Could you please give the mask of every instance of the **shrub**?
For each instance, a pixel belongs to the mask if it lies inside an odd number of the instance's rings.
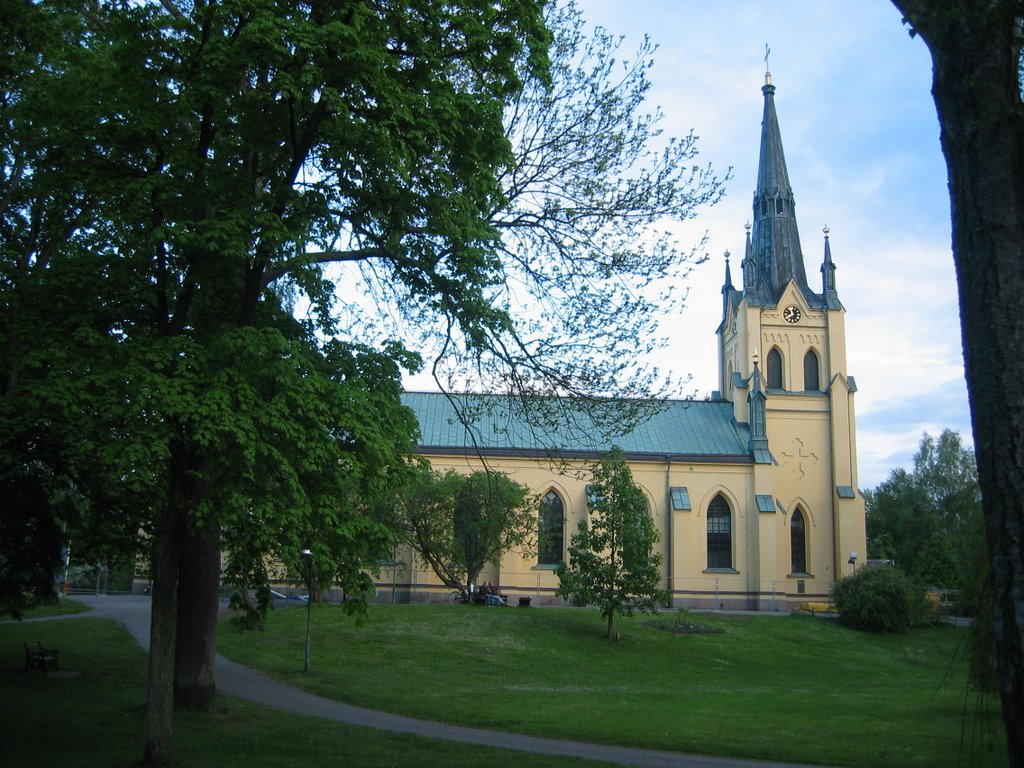
[[[888,567],[872,567],[863,569],[855,575],[843,579],[836,584],[834,591],[834,601],[842,623],[853,628],[869,631],[902,633],[906,631],[912,622],[913,615],[919,611],[923,596],[911,580],[900,569]]]

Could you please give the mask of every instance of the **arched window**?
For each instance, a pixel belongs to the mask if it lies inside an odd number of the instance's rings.
[[[728,504],[721,495],[717,495],[708,506],[707,521],[707,537],[708,569],[727,569],[732,567],[731,511]]]
[[[790,525],[791,543],[791,573],[800,574],[807,572],[805,527],[804,517],[799,507],[793,513]]]
[[[808,350],[804,358],[804,391],[820,391],[820,385],[819,362],[818,357],[814,350]]]
[[[558,494],[551,490],[541,500],[538,522],[538,564],[545,565],[557,565],[562,563],[564,559],[564,508],[562,500]]]
[[[766,371],[767,387],[770,389],[783,389],[782,376],[782,358],[777,348],[773,348],[767,355],[766,364]]]

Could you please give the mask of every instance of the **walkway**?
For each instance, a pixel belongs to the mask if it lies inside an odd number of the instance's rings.
[[[505,732],[475,729],[416,719],[358,707],[313,695],[282,683],[259,672],[218,656],[216,660],[217,689],[223,694],[286,711],[371,728],[432,738],[525,752],[579,758],[637,768],[800,768],[791,764],[733,759],[543,738]],[[141,596],[99,596],[77,595],[73,598],[92,607],[88,616],[118,620],[145,649],[149,643],[149,598]],[[83,613],[40,620],[52,620],[82,618]]]

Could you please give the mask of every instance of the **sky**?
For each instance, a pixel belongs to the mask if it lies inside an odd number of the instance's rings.
[[[809,284],[819,291],[824,227],[828,225],[839,298],[846,310],[847,371],[856,381],[858,485],[873,489],[898,468],[909,468],[924,432],[937,436],[948,427],[960,433],[966,446],[972,446],[952,257],[948,189],[931,86],[931,60],[923,41],[912,38],[889,0],[772,0],[576,0],[590,27],[599,25],[622,38],[621,57],[631,59],[647,34],[657,46],[646,110],[663,112],[662,128],[667,136],[698,135],[699,164],[711,164],[718,175],[731,174],[722,203],[700,211],[696,219],[673,227],[684,250],[706,234],[709,260],[690,274],[686,309],[661,323],[670,345],[650,362],[677,380],[690,376],[686,394],[702,398],[717,388],[717,326],[720,321],[725,251],[730,251],[734,285],[742,284],[740,265],[756,182],[768,45],[770,70]],[[434,389],[428,376],[420,375],[405,382],[409,389]]]
[[[960,336],[956,284],[951,252],[948,187],[931,87],[931,59],[923,42],[910,37],[898,11],[886,0],[775,0],[770,3],[742,0],[578,0],[588,22],[625,37],[620,51],[633,54],[646,33],[657,46],[648,108],[661,107],[665,133],[683,136],[692,129],[699,137],[700,160],[731,174],[724,201],[678,229],[684,242],[694,242],[706,230],[710,260],[691,276],[686,310],[662,326],[672,343],[658,363],[678,375],[692,375],[691,387],[700,395],[717,389],[716,327],[720,320],[725,250],[731,251],[734,284],[742,280],[739,268],[756,180],[767,44],[777,109],[809,283],[819,291],[824,227],[828,225],[839,296],[846,314],[848,373],[855,378],[859,485],[864,489],[876,487],[897,467],[909,468],[923,433],[938,434],[951,427],[972,445]]]

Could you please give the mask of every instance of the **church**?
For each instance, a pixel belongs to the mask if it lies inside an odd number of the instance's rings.
[[[853,377],[847,371],[844,317],[826,228],[818,283],[808,284],[774,99],[775,87],[766,73],[757,182],[737,287],[726,255],[721,321],[718,326],[718,390],[707,400],[669,400],[614,441],[624,452],[637,485],[643,490],[659,533],[663,583],[673,607],[789,611],[804,602],[827,602],[834,581],[851,574],[866,558],[864,501],[858,489]],[[538,498],[538,540],[530,552],[511,552],[485,568],[480,580],[496,582],[508,597],[530,597],[533,604],[561,604],[555,570],[565,557],[570,538],[587,514],[588,468],[612,447],[586,439],[587,431],[551,423],[543,432],[517,418],[500,395],[408,393],[402,399],[416,414],[422,431],[418,451],[439,471],[471,472],[486,466],[528,487]],[[378,599],[411,602],[445,600],[449,590],[409,551],[402,552],[378,574]],[[458,415],[465,410],[475,414],[469,423]]]

